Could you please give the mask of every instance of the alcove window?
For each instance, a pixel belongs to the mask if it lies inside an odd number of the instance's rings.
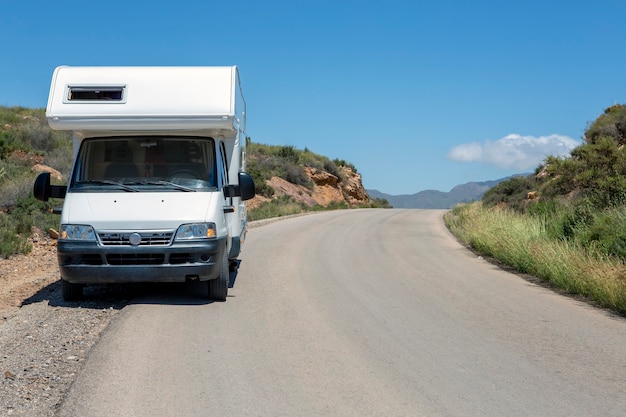
[[[74,86],[68,86],[68,94],[67,101],[113,101],[119,102],[124,100],[125,86],[103,87],[94,87],[82,86],[78,87]]]

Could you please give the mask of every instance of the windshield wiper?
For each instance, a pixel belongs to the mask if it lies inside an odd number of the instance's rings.
[[[113,185],[119,187],[125,191],[132,192],[138,192],[138,190],[125,184],[121,182],[110,180],[87,180],[85,181],[80,181],[75,183],[75,185]]]
[[[149,181],[147,180],[142,182],[139,184],[154,185],[162,185],[169,186],[178,190],[186,192],[194,192],[197,190],[195,189],[178,184],[169,181],[161,180]]]

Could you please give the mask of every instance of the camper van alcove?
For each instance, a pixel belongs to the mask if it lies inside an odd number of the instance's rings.
[[[50,185],[50,174],[40,174],[34,185],[34,194],[37,199],[64,198],[57,249],[64,300],[81,299],[84,285],[113,283],[205,281],[209,299],[225,301],[228,293],[230,265],[235,265],[245,239],[247,227],[246,201],[255,195],[254,183],[245,170],[246,110],[237,67],[78,67],[62,66],[54,70],[46,112],[49,125],[55,130],[69,130],[73,132],[74,164],[67,186]]]

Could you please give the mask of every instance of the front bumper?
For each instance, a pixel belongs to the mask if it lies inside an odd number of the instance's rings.
[[[220,273],[222,257],[227,245],[226,237],[216,239],[180,242],[164,246],[118,246],[114,247],[102,246],[94,242],[67,242],[59,241],[57,251],[60,273],[62,278],[71,283],[94,284],[143,282],[182,282],[192,279],[204,281],[217,278]]]

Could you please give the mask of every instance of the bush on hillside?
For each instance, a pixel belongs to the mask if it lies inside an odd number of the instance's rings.
[[[546,198],[557,198],[564,196],[589,199],[597,209],[602,209],[619,206],[626,204],[626,150],[611,138],[605,137],[597,139],[594,144],[584,144],[572,150],[570,157],[546,157],[544,172],[548,175],[541,185],[542,195]]]
[[[594,144],[599,138],[609,137],[613,139],[617,144],[621,145],[626,144],[626,105],[622,104],[616,104],[604,110],[603,114],[598,117],[594,122],[590,124],[585,133],[585,139],[587,143]]]
[[[585,195],[589,196],[597,207],[601,209],[609,207],[620,206],[626,203],[626,150],[610,137],[600,137],[592,144],[582,145],[572,151],[572,158],[576,163],[574,181],[577,187],[583,190]]]
[[[482,203],[488,206],[494,206],[503,203],[507,206],[523,213],[526,209],[527,203],[527,196],[528,192],[536,190],[536,179],[532,176],[517,176],[501,182],[487,191],[483,196]]]
[[[342,159],[334,159],[333,162],[336,165],[341,167],[342,166],[348,168],[349,168],[356,174],[357,172],[358,174],[357,169],[353,164]]]
[[[621,208],[614,210],[608,210],[595,215],[591,223],[581,234],[579,238],[584,247],[593,248],[609,256],[617,257],[626,262],[626,208]]]
[[[261,169],[253,164],[249,163],[247,167],[247,171],[251,176],[254,182],[256,194],[267,198],[271,198],[274,194],[274,190],[266,183],[266,179]]]
[[[10,216],[4,213],[0,212],[0,257],[4,258],[8,258],[13,255],[29,253],[32,249],[32,246],[26,237],[28,236],[20,235],[17,231],[13,221]]]

